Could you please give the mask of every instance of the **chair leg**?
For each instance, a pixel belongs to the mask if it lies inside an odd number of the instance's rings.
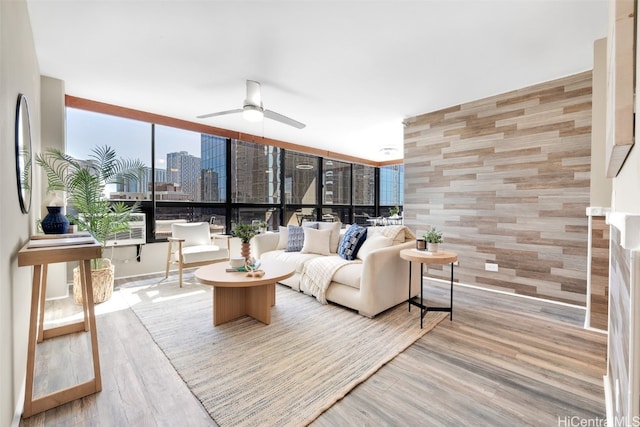
[[[183,284],[183,265],[180,259],[179,262],[179,287],[182,288]]]
[[[166,278],[168,278],[169,271],[170,265],[171,252],[172,246],[172,242],[169,241],[168,244],[168,248],[166,264],[165,277]]]

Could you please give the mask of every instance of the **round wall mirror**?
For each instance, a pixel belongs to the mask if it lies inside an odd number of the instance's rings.
[[[19,94],[16,109],[15,137],[16,171],[18,196],[21,210],[25,214],[29,212],[31,203],[32,181],[32,161],[31,138],[29,113],[27,100],[24,94]]]

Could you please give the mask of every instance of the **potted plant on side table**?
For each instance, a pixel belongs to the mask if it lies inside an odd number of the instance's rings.
[[[427,251],[434,253],[438,251],[439,247],[438,245],[443,242],[442,232],[437,230],[434,226],[427,231],[427,232],[423,234],[423,237],[427,243]]]
[[[68,203],[74,213],[67,215],[72,223],[77,225],[79,231],[88,231],[104,248],[106,240],[113,234],[129,230],[130,215],[138,210],[138,202],[128,206],[123,202],[110,202],[106,195],[106,185],[127,181],[135,181],[145,169],[145,165],[139,160],[117,159],[115,149],[107,146],[95,147],[86,161],[78,160],[58,149],[50,148],[35,157],[37,164],[43,168],[47,177],[49,190],[65,190]],[[109,259],[102,258],[91,260],[94,303],[107,301],[112,295],[114,283],[114,269]],[[79,267],[75,267],[73,294],[75,303],[82,304]]]

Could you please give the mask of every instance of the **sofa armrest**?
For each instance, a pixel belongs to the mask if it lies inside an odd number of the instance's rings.
[[[399,303],[408,299],[409,287],[409,263],[400,257],[401,250],[415,247],[415,240],[372,251],[364,260],[360,288],[362,300],[361,314],[371,317]],[[417,263],[412,264],[412,283],[411,288],[413,296],[419,293],[419,282],[420,269]]]
[[[278,245],[279,237],[279,233],[262,233],[264,234],[259,234],[253,237],[251,244],[252,246],[251,250],[253,255],[256,259],[260,259],[263,254],[270,251],[276,250]]]

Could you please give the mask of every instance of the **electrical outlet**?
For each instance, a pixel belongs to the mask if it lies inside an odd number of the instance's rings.
[[[492,263],[485,263],[485,270],[487,271],[498,272],[498,264]]]

